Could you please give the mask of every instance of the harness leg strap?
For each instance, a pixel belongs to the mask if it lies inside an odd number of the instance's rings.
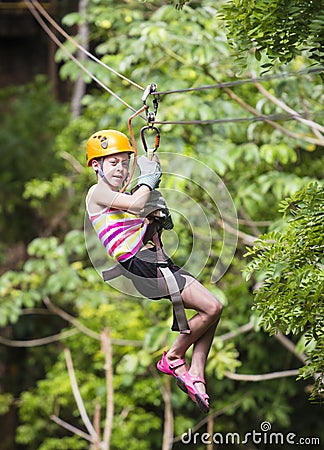
[[[167,285],[168,290],[170,295],[173,307],[175,318],[178,324],[179,330],[181,334],[190,334],[190,330],[188,322],[186,316],[182,299],[177,282],[171,270],[167,267],[160,266],[159,269]]]
[[[109,269],[102,271],[102,275],[103,279],[105,282],[115,278],[123,274],[123,269],[121,265],[119,264],[117,264],[115,265]]]

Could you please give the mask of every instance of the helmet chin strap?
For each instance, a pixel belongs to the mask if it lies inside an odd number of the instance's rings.
[[[99,168],[97,172],[97,173],[108,186],[109,184],[109,183],[105,175],[104,176],[103,167],[104,158],[101,158],[99,164]]]

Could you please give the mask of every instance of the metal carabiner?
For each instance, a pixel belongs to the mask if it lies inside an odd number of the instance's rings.
[[[160,143],[160,133],[159,129],[155,126],[151,125],[147,125],[147,126],[142,127],[140,131],[140,135],[142,143],[144,150],[147,154],[148,160],[152,160],[153,155],[159,147]],[[153,130],[155,133],[155,144],[153,148],[148,148],[148,146],[145,137],[145,132],[149,130]]]

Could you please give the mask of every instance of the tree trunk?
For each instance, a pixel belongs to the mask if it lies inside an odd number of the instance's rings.
[[[72,114],[73,118],[79,117],[81,112],[81,103],[82,99],[85,94],[86,90],[86,84],[82,77],[82,73],[80,72],[75,84],[72,96],[71,105]],[[79,3],[78,13],[84,17],[84,19],[78,28],[78,34],[80,37],[80,43],[87,51],[89,48],[89,33],[88,24],[86,18],[86,13],[88,4],[88,0],[80,0]],[[82,63],[86,61],[87,57],[85,53],[78,49],[77,54],[77,59]]]
[[[162,391],[165,405],[164,418],[164,424],[163,437],[162,450],[171,450],[172,448],[174,429],[174,425],[173,412],[171,402],[171,386],[170,379],[166,377],[165,383],[165,387]]]
[[[103,435],[102,450],[109,450],[112,431],[113,420],[114,412],[114,401],[113,378],[112,351],[111,339],[110,334],[110,329],[106,328],[101,334],[102,350],[105,355],[105,366],[104,366],[106,377],[107,398],[106,403],[106,413],[104,433]]]

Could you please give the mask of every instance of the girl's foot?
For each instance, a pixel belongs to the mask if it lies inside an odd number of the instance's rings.
[[[203,377],[196,376],[192,375],[188,372],[186,362],[184,358],[169,360],[167,352],[164,352],[161,360],[157,364],[157,369],[163,373],[175,377],[178,387],[190,397],[202,412],[207,413],[209,412],[209,403],[208,401],[209,397],[205,389],[205,381]]]
[[[167,357],[167,352],[164,352],[162,358],[157,364],[157,369],[162,372],[168,375],[170,375],[176,378],[177,382],[181,380],[181,377],[185,374],[186,370],[186,362],[184,358],[179,359],[171,360]]]
[[[198,376],[194,376],[187,372],[186,371],[185,375],[180,378],[180,380],[177,380],[177,383],[180,388],[189,395],[189,396],[197,405],[200,410],[205,413],[209,413],[209,397],[205,390],[205,382],[204,378]]]

